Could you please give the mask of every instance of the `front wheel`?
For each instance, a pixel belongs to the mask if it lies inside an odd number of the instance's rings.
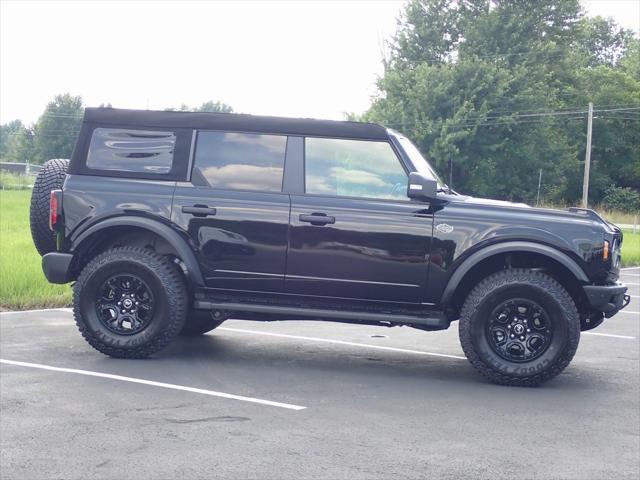
[[[97,350],[112,357],[125,358],[144,358],[162,349],[179,334],[183,327],[188,306],[188,293],[181,274],[172,262],[151,250],[135,247],[118,247],[100,254],[90,261],[83,269],[74,287],[74,314],[77,326],[88,343]]]
[[[549,380],[557,375],[570,363],[578,346],[580,334],[580,319],[574,302],[565,289],[553,278],[541,272],[523,269],[511,269],[498,272],[486,278],[473,289],[466,300],[462,309],[459,327],[459,333],[462,346],[469,361],[478,371],[492,382],[505,385],[534,386]]]

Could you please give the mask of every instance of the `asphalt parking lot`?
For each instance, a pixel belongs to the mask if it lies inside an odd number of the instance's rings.
[[[539,388],[497,387],[484,381],[464,358],[458,341],[456,324],[448,331],[430,333],[408,328],[389,328],[300,321],[264,323],[230,320],[213,332],[197,339],[181,339],[153,359],[135,361],[110,359],[92,350],[78,334],[68,309],[0,314],[0,341],[0,478],[30,478],[297,478],[514,478],[637,479],[640,468],[640,268],[625,271],[622,279],[630,285],[631,305],[590,334],[583,334],[574,362],[556,379]]]

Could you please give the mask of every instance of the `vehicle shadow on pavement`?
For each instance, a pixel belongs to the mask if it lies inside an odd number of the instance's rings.
[[[249,372],[252,378],[269,380],[275,378],[293,381],[301,375],[308,381],[316,380],[322,382],[347,380],[351,382],[368,382],[409,380],[426,386],[433,381],[477,388],[480,384],[490,388],[514,388],[493,385],[478,374],[466,360],[461,359],[370,349],[345,345],[325,344],[312,344],[304,341],[298,342],[271,337],[268,342],[248,336],[223,336],[209,334],[196,338],[180,338],[164,351],[152,358],[152,362],[182,364],[194,374],[210,373],[215,375],[229,369],[236,373],[239,369]],[[540,388],[515,388],[522,391],[541,390],[590,390],[601,387],[589,372],[581,371],[576,375],[578,369],[573,367],[560,377]]]

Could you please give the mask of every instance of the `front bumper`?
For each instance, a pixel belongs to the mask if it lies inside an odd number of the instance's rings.
[[[590,305],[593,309],[604,313],[605,317],[609,318],[628,305],[630,301],[630,296],[626,294],[627,286],[621,283],[611,285],[589,285],[583,286],[585,294]]]
[[[71,281],[70,272],[70,268],[73,257],[72,254],[56,252],[46,253],[42,258],[42,268],[46,278],[50,283],[61,284],[67,283]]]

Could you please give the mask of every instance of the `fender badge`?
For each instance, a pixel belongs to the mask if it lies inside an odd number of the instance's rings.
[[[441,223],[436,225],[436,230],[442,233],[449,233],[453,231],[454,230],[453,226],[449,225],[445,223]]]

